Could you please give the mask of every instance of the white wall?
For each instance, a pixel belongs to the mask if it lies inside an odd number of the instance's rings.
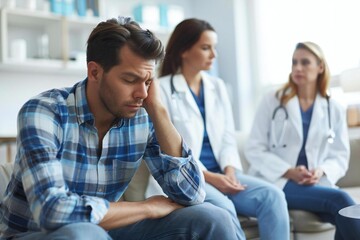
[[[1,69],[0,74],[0,136],[16,136],[16,122],[17,114],[22,105],[31,97],[49,89],[61,87],[67,87],[71,86],[76,82],[84,79],[87,75],[79,73],[67,74],[56,72],[51,73],[47,72],[42,73],[36,72],[9,71]]]
[[[248,0],[198,0],[193,2],[192,7],[193,13],[193,17],[201,18],[208,21],[215,29],[218,35],[218,69],[219,77],[223,79],[227,85],[229,94],[231,99],[236,129],[245,130],[251,125],[249,116],[252,111],[251,105],[253,105],[253,97],[252,93],[255,86],[251,79],[252,74],[251,67],[251,59],[248,52],[250,44],[249,40],[248,24],[247,19],[250,7]]]

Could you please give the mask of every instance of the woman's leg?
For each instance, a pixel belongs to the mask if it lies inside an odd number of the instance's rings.
[[[232,221],[234,227],[236,231],[237,239],[245,239],[245,235],[240,225],[240,223],[233,203],[227,196],[220,192],[220,191],[210,184],[206,183],[205,186],[206,195],[205,202],[208,202],[213,204],[214,205],[226,210],[230,214]]]
[[[289,209],[297,209],[314,212],[324,221],[332,223],[336,226],[336,232],[335,239],[344,239],[348,240],[357,239],[360,235],[360,220],[343,217],[338,213],[342,208],[356,204],[347,193],[339,189],[315,185],[316,186],[306,186],[297,184],[292,181],[288,181],[284,188],[284,192],[287,200]]]
[[[289,216],[287,208],[287,205],[284,194],[281,190],[271,184],[257,178],[239,173],[237,175],[240,182],[247,185],[246,189],[234,195],[230,195],[229,197],[233,202],[238,213],[249,216],[256,217],[258,220],[260,235],[261,239],[276,239],[280,240],[282,239],[286,240],[290,239],[290,227]]]
[[[169,240],[201,240],[236,239],[236,234],[234,228],[228,228],[232,224],[230,216],[225,210],[208,203],[204,203],[202,204],[186,207],[176,210],[163,218],[155,219],[147,219],[131,225],[118,229],[109,231],[109,235],[115,240],[120,239],[132,239],[136,240],[140,239]]]

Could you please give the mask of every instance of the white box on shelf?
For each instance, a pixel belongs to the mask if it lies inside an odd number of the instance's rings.
[[[27,56],[27,44],[25,39],[15,39],[10,42],[10,58],[15,61],[22,62],[26,60]]]
[[[158,5],[152,4],[139,4],[133,9],[133,13],[135,21],[140,22],[138,23],[143,23],[147,25],[152,25],[159,26],[160,24],[160,10]]]

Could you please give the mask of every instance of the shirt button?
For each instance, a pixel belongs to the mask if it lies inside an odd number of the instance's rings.
[[[102,188],[101,186],[98,190],[98,192],[103,192],[104,190],[103,186]]]

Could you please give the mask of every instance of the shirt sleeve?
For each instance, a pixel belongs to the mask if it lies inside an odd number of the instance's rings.
[[[203,202],[205,198],[204,181],[203,175],[192,156],[191,151],[183,141],[182,144],[182,157],[176,157],[170,156],[161,152],[159,145],[156,139],[154,131],[152,132],[144,157],[151,173],[159,184],[167,196],[177,203],[184,205],[195,205]]]
[[[20,172],[21,180],[28,203],[34,219],[41,228],[45,230],[54,230],[66,224],[78,222],[91,222],[97,225],[107,212],[109,207],[109,201],[96,197],[86,196],[82,196],[70,191],[63,176],[63,172],[62,165],[60,161],[59,151],[62,147],[62,139],[61,117],[54,105],[33,100],[27,103],[20,111],[18,118],[18,161],[14,171]]]

